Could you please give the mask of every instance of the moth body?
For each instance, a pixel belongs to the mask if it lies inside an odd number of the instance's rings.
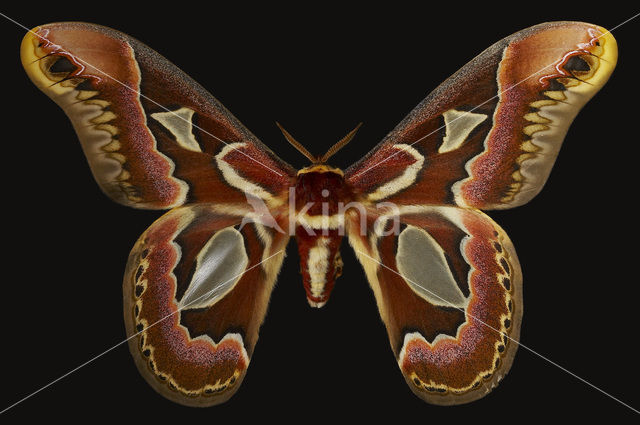
[[[326,303],[334,286],[336,278],[340,276],[342,269],[342,262],[339,249],[344,234],[343,227],[345,210],[353,200],[353,195],[345,181],[341,170],[322,164],[315,164],[299,171],[296,178],[295,195],[296,225],[295,235],[300,257],[302,278],[308,302],[313,307],[320,308]]]

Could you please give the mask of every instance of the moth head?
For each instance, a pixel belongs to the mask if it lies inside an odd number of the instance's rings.
[[[292,145],[315,165],[325,165],[328,159],[332,156],[339,150],[351,141],[362,124],[360,123],[351,131],[339,141],[332,146],[323,156],[314,156],[300,143],[277,122],[275,123],[280,129],[288,142]]]

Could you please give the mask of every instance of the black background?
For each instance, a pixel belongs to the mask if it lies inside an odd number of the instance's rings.
[[[628,7],[581,11],[577,5],[514,3],[509,6],[478,1],[473,8],[452,2],[397,5],[383,9],[311,2],[289,7],[209,4],[176,1],[134,6],[135,2],[39,6],[28,2],[1,11],[29,28],[53,21],[80,20],[110,26],[134,36],[166,56],[203,85],[282,158],[299,168],[307,161],[287,144],[273,122],[277,120],[314,153],[321,153],[361,121],[365,122],[354,141],[331,161],[344,168],[365,154],[440,82],[493,42],[528,26],[551,20],[581,20],[612,28],[639,12]],[[325,309],[310,309],[304,297],[295,246],[290,246],[247,377],[236,395],[224,405],[205,409],[185,408],[161,398],[140,378],[125,343],[12,408],[0,420],[23,421],[35,419],[169,421],[297,420],[306,422],[345,420],[404,420],[435,421],[636,419],[634,412],[522,347],[509,374],[492,394],[471,404],[449,408],[427,405],[412,394],[399,371],[362,270],[346,243],[343,247],[345,269]],[[98,191],[70,124],[60,109],[29,82],[19,63],[19,43],[26,30],[0,17],[2,106],[3,262],[0,357],[2,364],[1,409],[6,408],[125,339],[120,284],[129,248],[160,212],[138,211],[114,204]],[[637,238],[638,64],[640,17],[613,31],[620,49],[619,65],[608,84],[575,120],[545,190],[525,207],[490,214],[508,233],[516,246],[524,274],[525,309],[521,343],[638,409],[639,399]]]

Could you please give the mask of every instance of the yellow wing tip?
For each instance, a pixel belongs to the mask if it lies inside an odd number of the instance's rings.
[[[25,69],[35,61],[40,58],[36,55],[36,50],[40,41],[40,36],[37,34],[41,29],[40,25],[28,31],[23,38],[21,43],[20,52],[22,63]]]
[[[41,42],[41,36],[37,34],[42,28],[39,26],[28,31],[23,38],[20,48],[20,55],[22,64],[28,76],[35,85],[43,91],[47,86],[51,84],[51,81],[47,80],[40,67],[39,61],[43,56],[38,54],[39,46]]]
[[[617,63],[618,51],[617,42],[610,31],[602,27],[597,26],[597,29],[602,35],[597,38],[601,43],[603,47],[604,52],[600,58],[609,63],[613,66]]]
[[[56,59],[53,57],[46,59],[51,53],[51,48],[43,46],[43,42],[49,42],[45,37],[47,34],[43,32],[43,26],[38,26],[28,31],[23,38],[20,48],[20,56],[23,67],[27,75],[34,85],[55,101],[58,102],[60,96],[68,92],[70,88],[55,84],[60,82],[61,77],[54,76],[47,71],[47,66],[51,64]]]
[[[580,48],[597,58],[597,66],[594,72],[590,75],[582,77],[587,84],[579,84],[571,86],[568,90],[586,96],[583,100],[585,103],[605,85],[614,71],[616,65],[618,54],[617,43],[611,32],[602,27],[591,24],[585,24],[589,35],[589,42],[580,46]]]
[[[610,31],[602,27],[596,26],[597,30],[601,33],[597,38],[601,48],[601,52],[598,56],[600,60],[600,66],[598,70],[589,82],[599,88],[604,86],[613,72],[617,63],[618,53],[617,41],[613,36]]]

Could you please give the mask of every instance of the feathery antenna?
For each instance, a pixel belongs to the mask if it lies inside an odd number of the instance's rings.
[[[321,157],[319,162],[324,163],[332,156],[351,141],[360,127],[361,127],[363,123],[361,121],[357,126],[344,137],[330,148],[325,154]]]
[[[319,163],[318,158],[314,156],[303,146],[296,140],[281,126],[279,122],[276,121],[276,124],[279,128],[289,143],[294,146],[297,150],[314,163]]]
[[[360,127],[364,123],[360,123],[351,131],[339,141],[330,148],[322,157],[318,157],[311,154],[303,145],[293,138],[294,137],[282,127],[278,121],[276,124],[284,135],[287,141],[314,164],[324,164],[332,156],[351,141]]]

